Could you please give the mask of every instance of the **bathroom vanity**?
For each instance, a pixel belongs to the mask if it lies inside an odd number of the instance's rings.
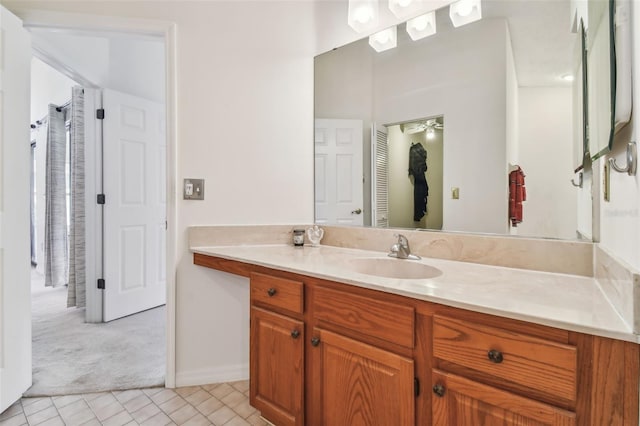
[[[638,396],[640,352],[636,337],[590,278],[433,259],[421,261],[443,272],[440,276],[425,280],[386,278],[354,272],[353,259],[386,257],[385,253],[334,247],[298,248],[284,245],[193,247],[194,264],[250,278],[250,403],[275,425],[550,425],[638,425]]]

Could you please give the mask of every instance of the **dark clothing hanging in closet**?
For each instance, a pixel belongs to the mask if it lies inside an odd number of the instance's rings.
[[[409,153],[409,176],[414,176],[414,221],[420,221],[427,211],[427,200],[429,192],[429,188],[425,174],[427,167],[426,161],[427,157],[427,152],[421,143],[415,143],[411,145]]]

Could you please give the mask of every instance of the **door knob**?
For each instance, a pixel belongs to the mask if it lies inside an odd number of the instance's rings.
[[[299,337],[300,333],[298,330],[293,330],[291,333],[291,337],[295,339],[297,339]]]
[[[311,340],[312,347],[313,346],[315,347],[318,346],[320,342],[320,338],[316,337],[313,337]]]
[[[362,213],[362,211],[359,207],[358,209],[351,211],[351,214],[358,214],[358,215]]]

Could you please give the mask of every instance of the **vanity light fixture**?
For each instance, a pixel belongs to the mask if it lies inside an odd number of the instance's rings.
[[[435,10],[426,14],[417,17],[407,21],[406,26],[406,30],[413,41],[418,40],[434,34],[436,33],[436,23]]]
[[[397,46],[397,27],[393,26],[369,36],[369,45],[374,48],[378,52],[380,52],[394,48]]]
[[[423,5],[423,0],[388,0],[388,6],[392,13],[399,19],[403,19],[415,14],[419,12]]]
[[[454,27],[457,27],[471,23],[481,19],[481,0],[459,0],[456,2],[451,4],[449,15]]]
[[[348,25],[359,33],[375,27],[378,21],[378,0],[349,0],[348,9]]]

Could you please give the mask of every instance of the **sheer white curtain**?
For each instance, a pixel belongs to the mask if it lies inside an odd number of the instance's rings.
[[[85,199],[84,124],[84,90],[77,86],[72,89],[72,100],[68,107],[49,105],[46,160],[45,232],[44,239],[45,265],[45,285],[55,287],[68,284],[67,307],[84,307],[86,299],[85,210],[84,205]]]
[[[68,280],[68,255],[67,226],[66,175],[65,171],[67,151],[66,128],[66,116],[65,109],[55,105],[49,104],[45,174],[46,178],[45,224],[44,246],[45,260],[45,286],[55,287],[67,284]]]

